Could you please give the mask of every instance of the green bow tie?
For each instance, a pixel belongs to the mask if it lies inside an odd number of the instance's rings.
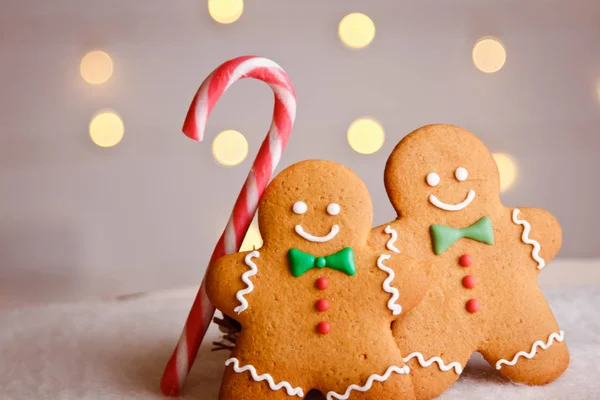
[[[491,245],[494,245],[494,238],[491,219],[489,217],[485,216],[472,225],[466,228],[458,229],[442,225],[432,225],[430,228],[430,232],[432,239],[434,251],[436,255],[440,255],[457,241],[462,238],[467,238]]]
[[[352,248],[348,247],[330,255],[323,257],[316,257],[312,255],[293,248],[288,251],[288,258],[290,262],[291,272],[294,277],[298,277],[313,268],[322,268],[326,267],[343,272],[351,276],[356,273],[356,267],[354,259],[354,254]]]

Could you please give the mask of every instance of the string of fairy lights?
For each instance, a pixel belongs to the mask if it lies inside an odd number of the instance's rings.
[[[343,15],[338,24],[338,34],[341,44],[349,49],[360,51],[370,45],[376,37],[376,24],[368,15],[358,12]],[[374,117],[360,117],[351,122],[347,129],[347,140],[350,147],[359,154],[373,154],[381,148],[385,141],[385,132],[383,126]],[[248,155],[248,143],[244,135],[238,131],[229,129],[219,133],[212,142],[212,152],[216,161],[222,166],[231,167],[242,163]],[[111,147],[116,145],[122,140],[125,130],[123,121],[116,111],[108,109],[99,111],[93,115],[89,125],[89,134],[95,144],[102,147]],[[504,44],[496,37],[486,36],[475,41],[472,50],[472,60],[475,67],[480,71],[487,74],[497,73],[505,66],[507,54]],[[89,51],[81,60],[80,69],[82,78],[91,85],[101,85],[109,81],[113,73],[113,60],[109,54],[100,50]],[[217,23],[226,24],[236,23],[244,14],[244,0],[207,0],[208,13]],[[501,181],[501,190],[506,191],[515,183],[518,174],[517,165],[511,156],[505,153],[493,153],[499,169]],[[260,247],[262,241],[255,225],[251,227],[243,247],[250,250],[253,245]],[[598,101],[600,101],[600,80],[596,86]]]

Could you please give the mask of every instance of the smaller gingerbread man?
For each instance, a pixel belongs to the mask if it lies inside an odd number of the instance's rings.
[[[537,283],[539,273],[558,251],[561,244],[561,229],[557,220],[547,211],[533,208],[507,208],[500,202],[500,183],[496,163],[485,145],[471,133],[451,125],[428,125],[408,135],[397,145],[387,162],[385,174],[386,189],[399,218],[388,224],[397,231],[405,252],[423,263],[427,269],[429,287],[427,295],[419,305],[393,324],[393,332],[409,366],[418,399],[429,399],[439,395],[457,380],[472,353],[478,351],[503,375],[514,381],[529,384],[545,384],[559,377],[568,366],[569,356],[564,337]],[[385,231],[387,224],[377,229],[381,248],[387,239]]]
[[[216,307],[242,324],[242,330],[227,366],[220,392],[220,400],[255,400],[303,398],[312,388],[325,394],[328,400],[363,400],[413,399],[414,393],[407,368],[390,329],[390,322],[415,306],[426,291],[425,276],[416,262],[397,253],[392,234],[388,234],[388,246],[378,250],[369,243],[373,213],[370,196],[364,183],[350,170],[334,162],[311,160],[295,164],[281,172],[269,185],[259,205],[259,227],[265,243],[261,249],[222,257],[209,267],[206,279],[207,295]]]

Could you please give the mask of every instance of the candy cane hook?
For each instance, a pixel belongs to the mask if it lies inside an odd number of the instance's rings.
[[[224,255],[234,253],[238,251],[255,213],[260,199],[279,161],[292,129],[296,111],[296,102],[294,89],[286,72],[273,61],[263,58],[251,56],[246,56],[233,59],[223,64],[211,73],[202,84],[192,102],[183,127],[183,132],[192,139],[201,141],[206,127],[207,118],[220,96],[236,81],[243,78],[254,78],[265,82],[271,87],[275,96],[273,119],[266,138],[262,144],[250,171],[238,197],[226,227],[213,252],[210,263]],[[169,396],[178,396],[184,385],[201,343],[213,317],[215,309],[207,298],[203,280],[188,317],[178,344],[165,369],[161,383],[162,393]]]

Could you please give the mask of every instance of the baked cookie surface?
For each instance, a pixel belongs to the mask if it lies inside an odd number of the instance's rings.
[[[312,388],[321,391],[329,399],[413,399],[414,394],[407,368],[390,329],[390,322],[417,304],[426,291],[425,273],[415,261],[386,248],[375,248],[369,241],[372,225],[372,208],[370,196],[363,182],[349,169],[329,161],[310,160],[294,164],[283,171],[270,183],[259,205],[259,226],[265,246],[251,252],[232,254],[219,259],[208,268],[206,286],[209,299],[220,311],[240,321],[242,329],[226,369],[220,393],[220,400],[282,399],[292,397],[303,398]]]
[[[397,233],[401,250],[423,263],[428,277],[429,289],[425,298],[417,307],[393,323],[393,333],[411,371],[411,375],[417,398],[426,399],[436,397],[448,388],[459,376],[472,353],[478,351],[503,375],[514,381],[529,384],[545,384],[559,377],[568,366],[569,356],[564,337],[537,283],[538,274],[556,254],[561,246],[562,234],[558,221],[547,211],[533,208],[507,208],[501,202],[498,170],[491,153],[477,137],[463,129],[448,125],[429,125],[416,130],[404,138],[393,151],[386,165],[385,182],[388,195],[399,216],[396,220],[373,230],[382,249],[387,241],[385,230],[390,225]]]

